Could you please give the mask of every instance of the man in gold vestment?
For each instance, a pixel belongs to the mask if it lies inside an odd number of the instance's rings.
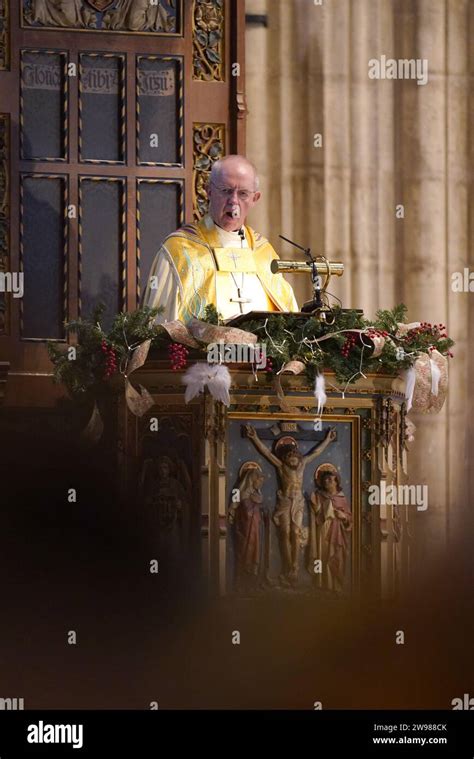
[[[155,319],[158,323],[179,319],[184,322],[194,317],[203,318],[207,305],[213,304],[224,320],[252,311],[298,311],[298,306],[292,289],[281,273],[273,274],[270,269],[271,260],[279,258],[268,240],[245,224],[248,213],[260,198],[255,168],[244,156],[230,155],[213,164],[208,187],[209,212],[199,223],[186,225],[167,237],[156,256],[150,271],[143,300],[143,306],[155,307],[162,306],[165,310]]]

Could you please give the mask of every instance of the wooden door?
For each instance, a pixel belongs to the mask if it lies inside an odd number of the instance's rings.
[[[0,270],[3,285],[0,294],[0,360],[10,362],[5,403],[9,405],[50,405],[54,400],[45,341],[65,342],[64,321],[88,315],[99,301],[106,303],[105,323],[118,311],[136,309],[151,263],[163,237],[186,221],[199,218],[205,210],[204,184],[212,161],[229,152],[244,152],[244,0],[63,0],[0,0],[3,29],[0,39]]]

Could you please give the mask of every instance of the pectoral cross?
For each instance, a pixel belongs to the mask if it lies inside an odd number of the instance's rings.
[[[237,268],[236,261],[238,261],[240,257],[233,248],[232,252],[227,254],[229,258],[231,258],[234,264],[234,267]]]
[[[230,302],[239,304],[240,313],[243,313],[242,303],[251,303],[251,299],[249,298],[242,297],[241,290],[238,286],[234,276],[231,271],[232,278],[233,276],[235,286],[237,290],[238,298],[230,298]],[[243,274],[242,276],[242,288],[243,286]]]
[[[230,302],[235,302],[240,304],[245,303],[251,303],[251,299],[247,298],[241,296],[241,290],[238,286],[237,289],[238,297],[236,298],[230,298]]]

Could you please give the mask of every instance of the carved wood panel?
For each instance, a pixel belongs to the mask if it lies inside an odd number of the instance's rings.
[[[91,309],[84,292],[89,289],[92,299],[105,296],[111,315],[114,308],[132,310],[139,305],[143,280],[163,238],[181,224],[199,218],[207,210],[204,188],[211,163],[226,152],[243,152],[242,94],[244,62],[244,4],[238,0],[81,0],[0,0],[0,87],[5,95],[0,120],[0,266],[19,274],[23,265],[31,279],[22,303],[10,293],[0,293],[0,352],[11,360],[13,370],[26,373],[23,387],[51,370],[45,343],[46,339],[64,340],[58,321],[71,320]],[[20,177],[38,177],[38,222],[35,239],[30,228],[27,241],[21,227]],[[41,323],[42,300],[36,296],[33,256],[41,258],[43,249],[55,274],[43,295],[47,304],[49,295],[57,310]],[[62,177],[67,191],[65,207],[53,200],[45,176]],[[118,231],[114,252],[105,249],[100,240],[104,229]],[[240,61],[242,77],[231,77],[232,62]],[[119,201],[111,197],[119,185],[123,190]],[[93,194],[97,201],[84,208],[84,201]],[[38,393],[38,403],[43,403],[44,393]]]

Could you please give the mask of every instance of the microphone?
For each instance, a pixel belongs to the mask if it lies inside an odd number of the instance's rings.
[[[238,231],[238,233],[241,239],[241,245],[242,247],[245,240],[245,232],[243,227],[241,227]]]
[[[272,259],[270,266],[271,273],[282,273],[289,272],[293,273],[298,272],[312,272],[312,263],[307,261],[283,261],[279,259]],[[342,276],[344,272],[344,264],[340,262],[330,262],[325,259],[324,261],[316,261],[316,267],[317,273],[320,275]]]

